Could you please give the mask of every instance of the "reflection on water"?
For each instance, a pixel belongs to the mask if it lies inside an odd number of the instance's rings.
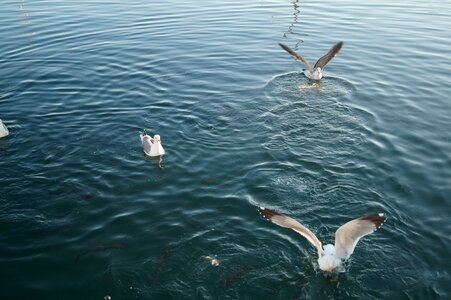
[[[163,155],[156,157],[151,157],[145,154],[143,155],[145,159],[145,160],[149,161],[153,161],[155,162],[155,166],[160,170],[162,170],[164,169],[164,165],[162,164],[163,160],[163,159],[165,155]]]
[[[300,90],[303,91],[311,89],[322,89],[322,86],[323,88],[322,82],[310,82],[306,84],[301,84],[299,87]]]
[[[289,35],[302,36],[307,36],[308,34],[296,32],[294,28],[298,25],[299,21],[298,22],[299,16],[301,11],[300,10],[299,0],[295,0],[292,2],[293,6],[293,20],[291,24],[289,25],[288,30],[288,31],[284,33],[284,36],[285,38],[289,36]],[[299,43],[301,43],[304,41],[301,39],[296,43],[296,47],[298,47]]]
[[[18,9],[20,12],[20,16],[21,18],[20,23],[27,25],[27,29],[28,27],[28,25],[32,23],[31,18],[31,16],[27,9],[25,5],[25,0],[17,0],[19,4],[18,5]],[[33,31],[31,31],[26,34],[26,35],[30,37],[35,35],[37,33]],[[32,28],[30,27],[29,27],[30,30]]]

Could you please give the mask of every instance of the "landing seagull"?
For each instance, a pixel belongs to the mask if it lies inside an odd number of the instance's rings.
[[[318,263],[321,270],[331,272],[335,269],[339,271],[345,271],[341,263],[350,257],[354,250],[358,241],[363,237],[379,229],[385,221],[385,215],[382,213],[364,216],[350,221],[338,228],[335,233],[335,245],[328,244],[323,247],[321,241],[308,229],[295,220],[277,212],[266,208],[261,207],[259,210],[260,214],[267,220],[282,227],[289,228],[304,236],[309,242],[315,246],[318,252]]]
[[[283,44],[278,44],[290,54],[302,62],[306,65],[307,69],[303,69],[303,73],[307,78],[315,80],[320,80],[323,76],[322,72],[327,63],[333,59],[337,55],[341,48],[344,42],[338,42],[329,50],[327,54],[318,59],[318,60],[315,64],[313,70],[308,61],[302,56],[297,53],[287,46]]]

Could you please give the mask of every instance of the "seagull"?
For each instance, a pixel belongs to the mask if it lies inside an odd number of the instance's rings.
[[[386,219],[383,213],[368,215],[349,221],[337,229],[335,233],[335,246],[329,243],[323,247],[321,241],[307,228],[295,220],[289,217],[272,210],[266,208],[260,207],[259,212],[265,219],[279,226],[292,229],[306,238],[309,242],[315,246],[318,252],[318,263],[321,270],[331,272],[335,269],[343,273],[344,269],[342,263],[350,257],[354,250],[360,238],[372,233],[381,227]]]
[[[313,70],[308,61],[302,56],[297,53],[287,46],[279,43],[280,46],[290,54],[302,62],[306,65],[307,69],[303,69],[304,74],[307,78],[315,80],[320,80],[323,76],[322,72],[327,63],[333,59],[337,55],[341,48],[344,43],[340,41],[333,46],[325,55],[318,59],[318,60],[315,64]]]
[[[161,156],[165,154],[165,150],[163,148],[161,144],[161,139],[159,135],[158,134],[154,135],[154,138],[150,137],[147,133],[145,129],[143,129],[143,130],[140,134],[141,141],[143,146],[144,153],[149,156],[153,157],[157,156]]]
[[[0,120],[0,138],[1,138],[5,137],[9,135],[9,132],[7,128],[3,123],[1,119]]]

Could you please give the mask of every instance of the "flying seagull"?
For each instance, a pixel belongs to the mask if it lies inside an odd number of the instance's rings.
[[[313,70],[308,61],[302,56],[297,53],[287,46],[283,44],[279,44],[283,49],[306,65],[307,69],[303,69],[303,73],[307,78],[315,80],[320,80],[323,76],[322,72],[327,63],[333,59],[337,55],[341,48],[344,42],[339,42],[333,46],[325,55],[318,59],[318,60],[315,64]]]
[[[265,219],[279,226],[292,229],[306,238],[309,242],[315,246],[318,252],[318,263],[321,270],[331,272],[336,269],[343,272],[342,262],[350,257],[354,250],[358,241],[364,236],[372,233],[382,226],[386,219],[383,213],[368,215],[350,221],[338,228],[335,233],[335,245],[328,244],[323,247],[321,241],[307,228],[295,220],[277,212],[266,208],[260,207],[259,212]]]

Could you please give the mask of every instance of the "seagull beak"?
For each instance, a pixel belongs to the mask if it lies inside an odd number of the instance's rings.
[[[327,269],[327,272],[330,272],[328,273],[332,272],[333,268],[334,267],[331,267]]]

